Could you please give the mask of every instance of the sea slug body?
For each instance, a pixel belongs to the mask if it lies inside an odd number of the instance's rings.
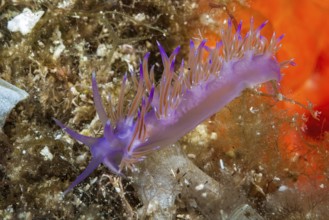
[[[160,148],[174,143],[200,123],[218,111],[235,98],[240,95],[243,90],[271,80],[279,81],[281,77],[280,70],[289,64],[293,64],[292,61],[279,62],[274,58],[282,37],[276,38],[275,33],[269,41],[260,33],[266,22],[254,30],[252,18],[251,20],[251,28],[245,36],[241,36],[241,21],[236,31],[232,31],[232,24],[228,20],[228,28],[221,31],[221,41],[217,43],[215,48],[206,47],[206,40],[204,40],[196,47],[193,41],[190,41],[190,50],[187,62],[181,61],[180,67],[175,70],[176,57],[181,47],[177,47],[169,57],[162,46],[158,43],[163,65],[162,77],[157,87],[155,84],[153,67],[148,68],[149,52],[145,55],[140,65],[139,80],[133,73],[131,78],[136,90],[136,95],[125,113],[123,108],[124,93],[128,76],[123,79],[116,111],[109,110],[110,120],[103,107],[97,85],[95,73],[92,76],[92,88],[95,107],[98,115],[104,126],[104,133],[102,137],[98,138],[89,137],[78,134],[55,119],[56,123],[73,138],[89,146],[92,154],[92,159],[88,166],[75,180],[64,193],[68,192],[87,177],[102,163],[114,173],[120,175],[123,167],[132,167],[135,163],[144,159],[146,154]]]

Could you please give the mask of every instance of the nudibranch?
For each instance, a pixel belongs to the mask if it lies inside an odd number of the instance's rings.
[[[150,53],[146,54],[141,62],[138,75],[132,74],[131,79],[132,83],[136,89],[136,95],[124,112],[124,95],[127,82],[127,74],[123,78],[116,111],[112,108],[108,109],[109,119],[103,106],[97,84],[95,73],[92,74],[92,87],[94,104],[100,120],[104,127],[103,136],[98,138],[84,136],[67,127],[55,119],[56,123],[73,138],[90,147],[92,157],[91,161],[84,171],[77,177],[64,193],[68,192],[87,177],[102,163],[114,173],[120,175],[124,167],[133,167],[135,163],[144,159],[147,154],[157,149],[171,145],[206,119],[218,111],[235,98],[240,95],[243,90],[272,80],[279,81],[281,77],[281,68],[293,63],[291,61],[277,62],[275,55],[280,46],[281,36],[277,38],[275,32],[270,40],[261,35],[261,31],[267,22],[265,22],[255,29],[251,18],[250,30],[243,36],[241,32],[242,22],[238,25],[237,29],[233,30],[231,20],[228,21],[228,27],[220,31],[221,39],[213,49],[206,46],[206,40],[201,41],[197,47],[191,39],[187,63],[182,60],[179,67],[175,68],[176,56],[180,50],[179,46],[168,56],[159,42],[158,46],[163,64],[163,74],[158,84],[154,79],[154,65],[149,70],[148,61]]]

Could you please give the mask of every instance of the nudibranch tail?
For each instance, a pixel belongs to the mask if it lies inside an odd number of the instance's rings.
[[[189,46],[190,50],[186,62],[182,60],[179,68],[175,69],[176,57],[180,50],[180,46],[176,47],[172,53],[168,56],[161,44],[157,42],[163,64],[163,71],[159,84],[155,87],[154,72],[154,64],[149,70],[148,61],[150,53],[146,53],[139,65],[139,76],[131,72],[131,80],[136,93],[133,99],[126,108],[124,104],[125,91],[127,86],[127,73],[123,78],[118,103],[115,111],[111,101],[109,103],[110,107],[106,113],[102,104],[101,96],[98,90],[95,73],[92,76],[92,89],[96,111],[104,127],[104,137],[96,138],[86,137],[77,133],[55,120],[57,124],[73,138],[89,146],[93,157],[91,162],[86,169],[70,186],[66,193],[85,178],[101,163],[108,167],[114,174],[121,174],[121,170],[125,167],[133,167],[135,163],[143,160],[148,153],[174,143],[184,135],[193,129],[200,123],[218,111],[235,98],[240,95],[244,89],[273,80],[279,81],[281,77],[281,69],[294,63],[290,60],[279,63],[275,57],[277,51],[280,47],[281,36],[277,38],[274,33],[270,41],[260,34],[267,22],[262,23],[259,27],[254,28],[252,19],[250,29],[243,37],[241,31],[243,22],[239,23],[235,32],[232,27],[232,23],[228,20],[228,28],[220,31],[221,41],[217,42],[215,47],[211,48],[206,45],[206,40],[202,40],[197,47],[191,39]]]

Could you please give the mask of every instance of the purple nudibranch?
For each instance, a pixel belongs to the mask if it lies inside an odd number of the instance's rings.
[[[136,90],[136,95],[125,112],[123,107],[127,75],[123,80],[116,110],[109,109],[110,120],[102,104],[101,97],[98,90],[95,73],[92,74],[92,87],[94,103],[97,113],[104,127],[104,135],[98,138],[84,136],[70,129],[55,119],[56,123],[73,138],[90,147],[92,159],[87,167],[73,182],[63,194],[66,194],[87,177],[102,163],[110,169],[115,174],[121,175],[121,170],[125,167],[133,167],[134,163],[143,160],[147,154],[157,149],[168,146],[174,143],[206,119],[218,111],[235,98],[240,95],[244,89],[273,80],[279,81],[281,77],[281,69],[289,64],[293,64],[292,60],[279,63],[274,57],[280,46],[281,36],[277,38],[275,32],[269,41],[260,33],[266,22],[257,28],[253,28],[253,22],[251,18],[251,27],[245,36],[241,35],[241,21],[236,32],[232,29],[232,25],[228,21],[228,27],[220,31],[222,40],[216,44],[215,48],[206,47],[206,40],[204,40],[196,47],[191,39],[190,44],[190,50],[187,62],[181,61],[180,67],[175,70],[176,57],[181,47],[177,47],[169,57],[162,46],[158,43],[163,65],[163,74],[157,86],[154,77],[154,68],[148,69],[148,60],[150,53],[146,53],[140,65],[139,80],[134,73],[131,78]],[[204,52],[208,53],[206,58]]]

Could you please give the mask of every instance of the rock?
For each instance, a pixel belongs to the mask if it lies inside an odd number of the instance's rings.
[[[1,79],[0,80],[0,130],[1,130],[3,126],[8,115],[11,111],[17,104],[19,102],[27,98],[28,97],[28,93],[24,91]]]

